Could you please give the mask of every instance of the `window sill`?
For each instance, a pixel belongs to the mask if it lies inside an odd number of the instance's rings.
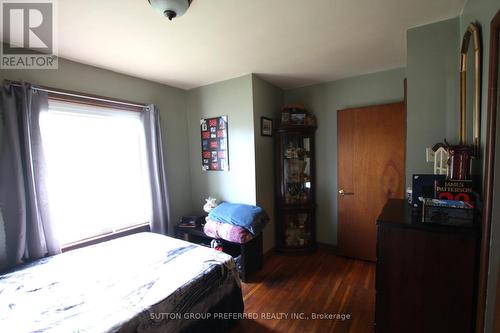
[[[62,247],[62,253],[84,247],[97,244],[103,242],[114,239],[142,232],[151,232],[149,223],[145,223],[115,232],[81,240],[73,243],[67,244]]]

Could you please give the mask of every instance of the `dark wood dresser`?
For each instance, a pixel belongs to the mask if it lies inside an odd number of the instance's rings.
[[[377,222],[377,252],[375,332],[386,333],[396,332],[417,333],[473,332],[474,326],[476,274],[479,228],[473,224],[458,226],[422,223],[420,218],[404,200],[392,199],[385,206]]]

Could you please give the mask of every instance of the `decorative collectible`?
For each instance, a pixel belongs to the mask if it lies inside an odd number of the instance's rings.
[[[214,208],[219,204],[216,203],[218,199],[210,197],[204,200],[206,200],[205,206],[204,204],[203,209],[207,214]]]

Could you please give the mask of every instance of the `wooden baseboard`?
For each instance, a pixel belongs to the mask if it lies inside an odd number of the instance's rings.
[[[270,257],[275,254],[275,249],[276,248],[272,247],[263,254],[263,260],[267,260]]]
[[[326,243],[322,243],[318,242],[317,245],[319,249],[321,249],[329,251],[335,254],[338,254],[338,247],[335,245],[328,244]],[[263,255],[263,259],[266,260],[270,257],[276,253],[276,251],[274,247],[265,252]]]
[[[335,254],[338,255],[338,247],[335,245],[324,243],[318,242],[318,248],[330,251]]]

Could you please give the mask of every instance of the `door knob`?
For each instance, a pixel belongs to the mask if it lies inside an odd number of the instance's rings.
[[[342,189],[338,191],[339,194],[343,196],[350,195],[354,195],[354,193],[352,192],[346,192]]]

